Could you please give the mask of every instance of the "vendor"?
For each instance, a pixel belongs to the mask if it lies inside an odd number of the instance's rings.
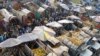
[[[5,29],[0,28],[0,42],[1,42],[7,39],[6,34],[7,33],[3,30]]]
[[[31,32],[34,28],[36,26],[40,25],[40,21],[39,23],[36,19],[33,19],[29,17],[28,16],[24,22],[24,27],[26,32]]]

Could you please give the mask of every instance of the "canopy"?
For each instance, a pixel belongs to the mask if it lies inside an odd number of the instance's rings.
[[[76,7],[72,9],[73,11],[80,12],[80,7]]]
[[[91,51],[88,49],[87,49],[79,55],[84,56],[91,56],[93,54],[92,51]]]
[[[65,20],[60,20],[57,22],[62,23],[74,23],[74,22],[69,20],[63,19]]]
[[[47,40],[51,42],[51,43],[55,45],[55,44],[60,42],[60,41],[56,39],[56,38],[51,35],[50,35],[46,32],[44,32],[44,34]]]
[[[85,9],[89,10],[93,10],[94,9],[93,6],[86,6]]]
[[[68,16],[67,18],[75,19],[80,20],[80,18],[74,15],[70,15],[72,16]]]
[[[22,41],[22,42],[26,42],[35,40],[39,37],[38,36],[33,34],[34,33],[28,33],[24,34],[18,37],[18,39]]]
[[[72,11],[75,11],[81,13],[85,13],[85,11],[86,13],[85,8],[78,6],[75,7],[74,8],[73,6]]]
[[[97,42],[96,41],[94,45],[92,45],[93,48],[97,50],[100,49],[100,44]]]
[[[31,11],[25,8],[24,9],[20,10],[26,14],[24,15],[26,15],[31,12]]]
[[[45,25],[52,27],[57,27],[58,28],[63,26],[59,23],[54,21],[49,23],[48,23]]]
[[[69,48],[65,46],[60,46],[56,48],[52,48],[55,53],[59,55],[60,55],[64,52],[69,52],[68,51]],[[60,51],[59,52],[59,50],[60,50]],[[66,54],[67,54],[68,53],[66,53]]]
[[[56,3],[58,2],[55,0],[48,0],[49,3],[52,8],[57,8],[56,4],[57,5]]]
[[[84,7],[81,7],[80,9],[80,13],[85,13],[86,11]]]
[[[95,16],[88,16],[93,19],[97,17]]]
[[[100,23],[100,16],[97,16],[95,19],[96,22]]]
[[[97,41],[97,38],[95,37],[94,36],[92,40]]]
[[[45,41],[46,41],[46,38],[44,38],[44,30],[38,27],[35,27],[33,31],[32,32],[33,34],[38,36],[40,40]]]
[[[45,9],[41,7],[39,7],[38,12],[42,13],[43,11],[44,13]]]
[[[32,32],[32,33],[37,35],[37,37],[38,35],[40,39],[44,41],[46,40],[44,37],[44,32],[46,32],[50,35],[54,36],[56,34],[55,31],[52,31],[54,30],[45,26],[38,26],[36,27],[35,27],[33,31]]]
[[[58,56],[54,53],[50,53],[46,56]]]
[[[67,10],[69,10],[69,7],[65,4],[59,2],[58,4],[63,8]]]
[[[40,31],[44,32],[44,31],[48,33],[49,33],[49,34],[54,36],[56,34],[54,30],[45,26],[36,26],[32,32],[35,33],[39,33]]]
[[[54,44],[58,43],[59,41],[55,38],[53,37],[56,33],[51,29],[47,27],[43,26],[37,26],[37,28],[36,26],[32,32],[34,34],[38,36],[40,40],[45,41],[47,40]]]
[[[43,8],[47,9],[49,6],[45,4],[42,4]]]
[[[3,48],[11,47],[16,46],[22,43],[22,41],[18,39],[14,38],[10,38],[0,43],[0,47]]]

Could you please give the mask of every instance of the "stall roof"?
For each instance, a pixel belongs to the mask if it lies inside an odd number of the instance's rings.
[[[20,36],[17,37],[17,39],[21,40],[23,43],[26,42],[32,41],[37,39],[40,38],[36,35],[32,33],[27,33],[25,34],[24,34]]]
[[[96,22],[100,23],[100,16],[96,16],[95,19]]]
[[[62,23],[73,23],[75,22],[65,19],[64,20],[60,20],[57,22]]]
[[[74,15],[70,15],[72,16],[68,16],[67,18],[76,19],[76,20],[80,20],[80,18]]]
[[[69,7],[65,4],[59,2],[58,4],[63,8],[67,10],[69,10]]]
[[[38,8],[40,9],[36,10],[41,13],[45,11],[45,9],[41,7]]]
[[[91,56],[93,54],[92,51],[91,51],[88,49],[87,49],[80,54],[82,56]]]
[[[100,49],[100,44],[97,42],[96,41],[94,45],[92,45],[93,48],[97,50]]]
[[[85,9],[90,10],[94,10],[94,7],[92,6],[86,6]]]
[[[57,27],[58,28],[63,26],[59,23],[54,21],[54,22],[47,23],[46,25],[52,27]]]
[[[22,43],[22,41],[18,39],[14,38],[10,38],[0,43],[0,47],[3,48],[11,47],[16,46]]]

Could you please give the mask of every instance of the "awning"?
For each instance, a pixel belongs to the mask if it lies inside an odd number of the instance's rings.
[[[54,22],[47,23],[46,25],[52,27],[57,27],[58,28],[63,26],[59,23],[54,21]]]
[[[62,23],[67,23],[65,24],[69,23],[73,23],[75,22],[65,19],[64,20],[60,20],[57,22]]]

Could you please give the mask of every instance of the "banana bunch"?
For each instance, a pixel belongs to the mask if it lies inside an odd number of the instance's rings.
[[[78,46],[82,44],[82,40],[79,40],[81,39],[74,37],[72,37],[68,39],[75,45]]]
[[[68,38],[68,34],[63,34],[60,36],[56,38],[62,38],[63,39]]]
[[[79,36],[80,32],[74,32],[73,35],[75,36]]]
[[[45,52],[42,48],[36,48],[38,49],[33,49],[32,51],[35,55],[36,56],[45,56],[46,53]]]

